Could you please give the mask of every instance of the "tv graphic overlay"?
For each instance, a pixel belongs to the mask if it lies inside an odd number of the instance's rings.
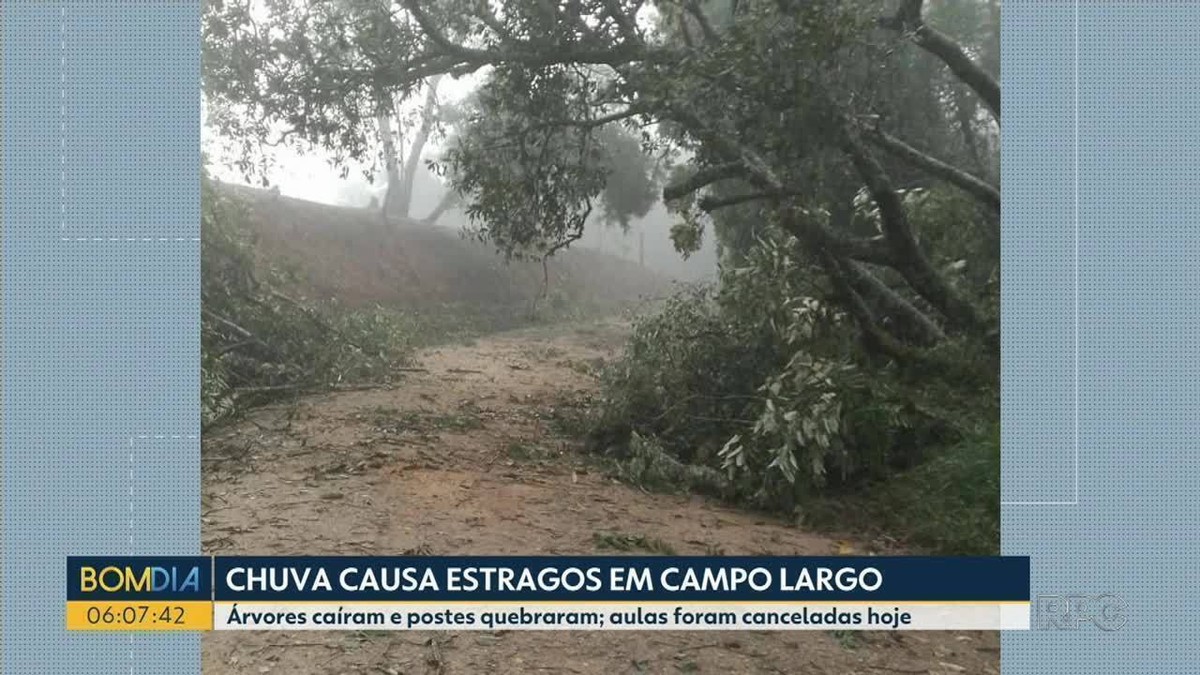
[[[67,627],[73,630],[753,630],[1027,630],[1030,626],[1029,559],[1021,557],[495,557],[215,557],[70,558],[68,562]]]
[[[212,629],[213,621],[211,558],[194,556],[174,557],[70,557],[67,563],[67,629],[72,630],[194,631]]]

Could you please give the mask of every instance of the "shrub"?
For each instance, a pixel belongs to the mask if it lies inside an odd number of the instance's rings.
[[[601,375],[603,395],[597,432],[623,442],[631,430],[658,437],[667,453],[686,463],[712,464],[730,428],[739,428],[747,422],[756,400],[759,374],[778,357],[766,341],[751,342],[757,336],[726,319],[713,301],[713,288],[704,285],[689,287],[668,299],[660,313],[637,320],[624,357],[605,368]]]
[[[920,462],[927,448],[954,442],[994,412],[992,379],[964,377],[962,372],[941,374],[919,367],[877,362],[863,349],[852,321],[823,300],[828,295],[811,263],[794,257],[795,241],[775,232],[764,236],[746,254],[742,266],[722,270],[720,286],[692,286],[668,300],[660,313],[637,320],[623,359],[611,365],[603,374],[603,395],[592,433],[592,446],[622,455],[626,464],[642,465],[647,443],[679,463],[723,472],[732,496],[759,506],[787,511],[823,488],[875,480]],[[989,360],[973,365],[962,345],[950,344],[940,349],[944,359],[971,373],[991,367]]]
[[[249,405],[300,391],[327,387],[338,383],[387,380],[407,358],[410,331],[401,316],[382,310],[349,312],[334,305],[320,306],[285,294],[288,272],[255,264],[253,239],[245,225],[245,216],[239,203],[222,196],[204,179],[202,183],[202,358],[201,387],[202,423],[206,426],[230,416]]]

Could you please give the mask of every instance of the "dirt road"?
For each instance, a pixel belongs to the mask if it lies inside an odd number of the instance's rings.
[[[623,550],[643,553],[825,555],[846,551],[845,541],[801,531],[769,518],[721,506],[704,499],[651,494],[606,479],[553,423],[556,413],[596,389],[595,366],[618,353],[624,329],[617,323],[500,334],[471,344],[426,351],[418,359],[423,372],[414,372],[395,388],[339,392],[261,410],[204,438],[203,535],[205,554],[597,554]],[[664,632],[498,632],[309,632],[207,633],[203,643],[203,672],[301,675],[473,673],[809,673],[834,675],[908,673],[999,673],[998,633]]]

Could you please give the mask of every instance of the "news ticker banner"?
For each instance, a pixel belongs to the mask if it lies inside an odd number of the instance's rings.
[[[1030,566],[1028,557],[250,557],[137,557],[68,557],[66,619],[68,630],[115,631],[305,630],[877,630],[1029,630],[1030,620]]]

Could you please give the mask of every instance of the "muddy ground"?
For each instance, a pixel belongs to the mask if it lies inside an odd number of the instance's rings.
[[[603,554],[612,552],[751,555],[824,555],[869,550],[871,544],[800,530],[774,518],[726,507],[702,498],[647,493],[608,478],[557,422],[596,390],[596,367],[618,354],[626,327],[614,322],[520,331],[422,352],[415,370],[393,387],[331,393],[262,409],[204,438],[203,521],[204,554],[365,554]],[[805,673],[839,675],[903,673],[999,673],[999,634],[970,632],[834,633],[827,631],[771,632],[213,632],[203,636],[204,673],[352,674],[499,673]]]

